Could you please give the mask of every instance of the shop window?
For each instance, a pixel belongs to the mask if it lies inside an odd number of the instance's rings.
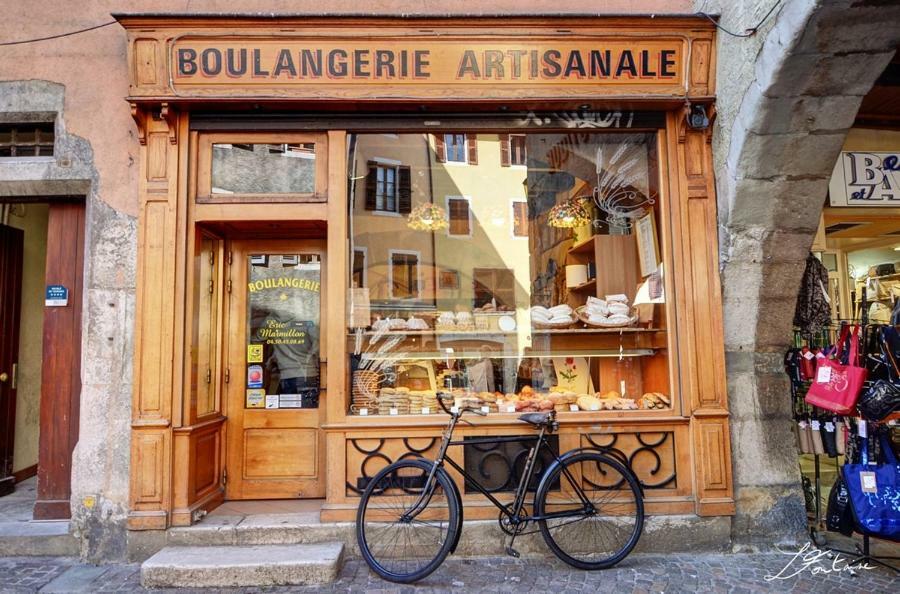
[[[503,130],[495,120],[489,128],[498,132],[476,134],[481,148],[499,146],[506,159],[484,159],[479,167],[457,167],[462,154],[469,164],[474,132],[403,132],[390,139],[379,133],[351,134],[348,144],[350,250],[364,250],[368,257],[354,255],[347,331],[354,337],[346,343],[357,383],[371,388],[354,392],[346,407],[353,414],[429,414],[437,412],[435,397],[440,392],[485,407],[492,414],[554,409],[562,415],[595,414],[666,416],[682,414],[670,372],[671,318],[663,227],[671,219],[658,198],[657,136],[652,132],[599,131],[558,132]],[[377,156],[404,164],[415,183],[408,194],[411,210],[407,216],[377,216],[365,205],[378,197],[358,181]],[[415,378],[397,370],[416,367]]]
[[[512,231],[513,237],[524,238],[528,238],[528,220],[527,216],[528,210],[526,201],[514,200],[512,203]]]
[[[396,299],[418,299],[420,295],[419,286],[419,254],[411,252],[392,251],[390,255],[391,285],[391,298]]]
[[[465,197],[447,197],[446,201],[449,218],[448,234],[452,236],[462,236],[467,237],[471,236],[471,221],[469,203],[469,199]]]
[[[448,133],[435,136],[435,142],[436,160],[440,163],[466,163],[473,165],[478,164],[478,157],[477,138],[475,134],[453,133]]]
[[[366,195],[365,206],[367,210],[389,213],[409,213],[411,209],[410,167],[406,166],[388,164],[372,161],[368,165],[368,173],[366,177]]]
[[[55,134],[53,122],[42,122],[38,123],[24,123],[0,124],[0,157],[11,157],[15,158],[30,157],[40,157],[53,156],[54,152]]]
[[[257,202],[321,202],[327,198],[327,161],[323,156],[327,150],[326,136],[322,134],[242,134],[209,133],[200,135],[198,145],[198,184],[196,202],[201,203]]]

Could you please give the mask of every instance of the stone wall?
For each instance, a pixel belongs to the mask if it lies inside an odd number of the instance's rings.
[[[861,101],[893,55],[900,38],[900,8],[895,3],[829,0],[793,0],[782,3],[756,35],[745,39],[719,34],[717,61],[717,118],[714,142],[717,184],[727,367],[737,511],[732,536],[735,543],[762,546],[803,538],[806,522],[795,443],[792,436],[789,388],[782,367],[782,354],[791,341],[793,313],[800,280],[826,196],[829,175]],[[711,0],[695,2],[696,10],[722,11],[721,25],[737,33],[757,24],[775,0],[760,0],[739,5]]]

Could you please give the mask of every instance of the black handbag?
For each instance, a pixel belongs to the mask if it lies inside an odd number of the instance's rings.
[[[888,378],[875,380],[860,396],[857,406],[863,417],[870,420],[879,421],[884,419],[893,412],[900,409],[900,387],[894,382],[900,377],[900,373],[891,347],[893,341],[889,340],[897,331],[890,327],[884,327],[880,333],[883,361],[886,365],[888,370]]]
[[[854,529],[854,521],[850,504],[850,494],[839,472],[829,495],[826,511],[826,526],[829,531],[838,532],[846,536],[852,536]]]

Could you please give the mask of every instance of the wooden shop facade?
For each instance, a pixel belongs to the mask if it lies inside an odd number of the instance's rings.
[[[458,428],[461,435],[527,435],[531,429],[515,419],[523,411],[556,410],[561,426],[554,448],[604,447],[632,465],[643,484],[649,514],[734,514],[717,245],[716,204],[710,144],[715,92],[715,27],[696,17],[515,17],[429,18],[116,15],[128,35],[129,100],[140,140],[140,202],[129,528],[139,530],[189,525],[226,500],[320,498],[322,521],[352,520],[366,481],[391,460],[433,452],[447,419],[434,400],[439,391],[487,413]],[[452,455],[500,494],[515,489],[523,457],[520,444],[459,446]],[[496,518],[496,510],[460,483],[467,519]]]

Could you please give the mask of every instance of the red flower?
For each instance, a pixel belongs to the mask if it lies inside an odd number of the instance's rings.
[[[566,365],[573,365],[574,363],[574,358],[572,357],[567,357],[565,360]]]

